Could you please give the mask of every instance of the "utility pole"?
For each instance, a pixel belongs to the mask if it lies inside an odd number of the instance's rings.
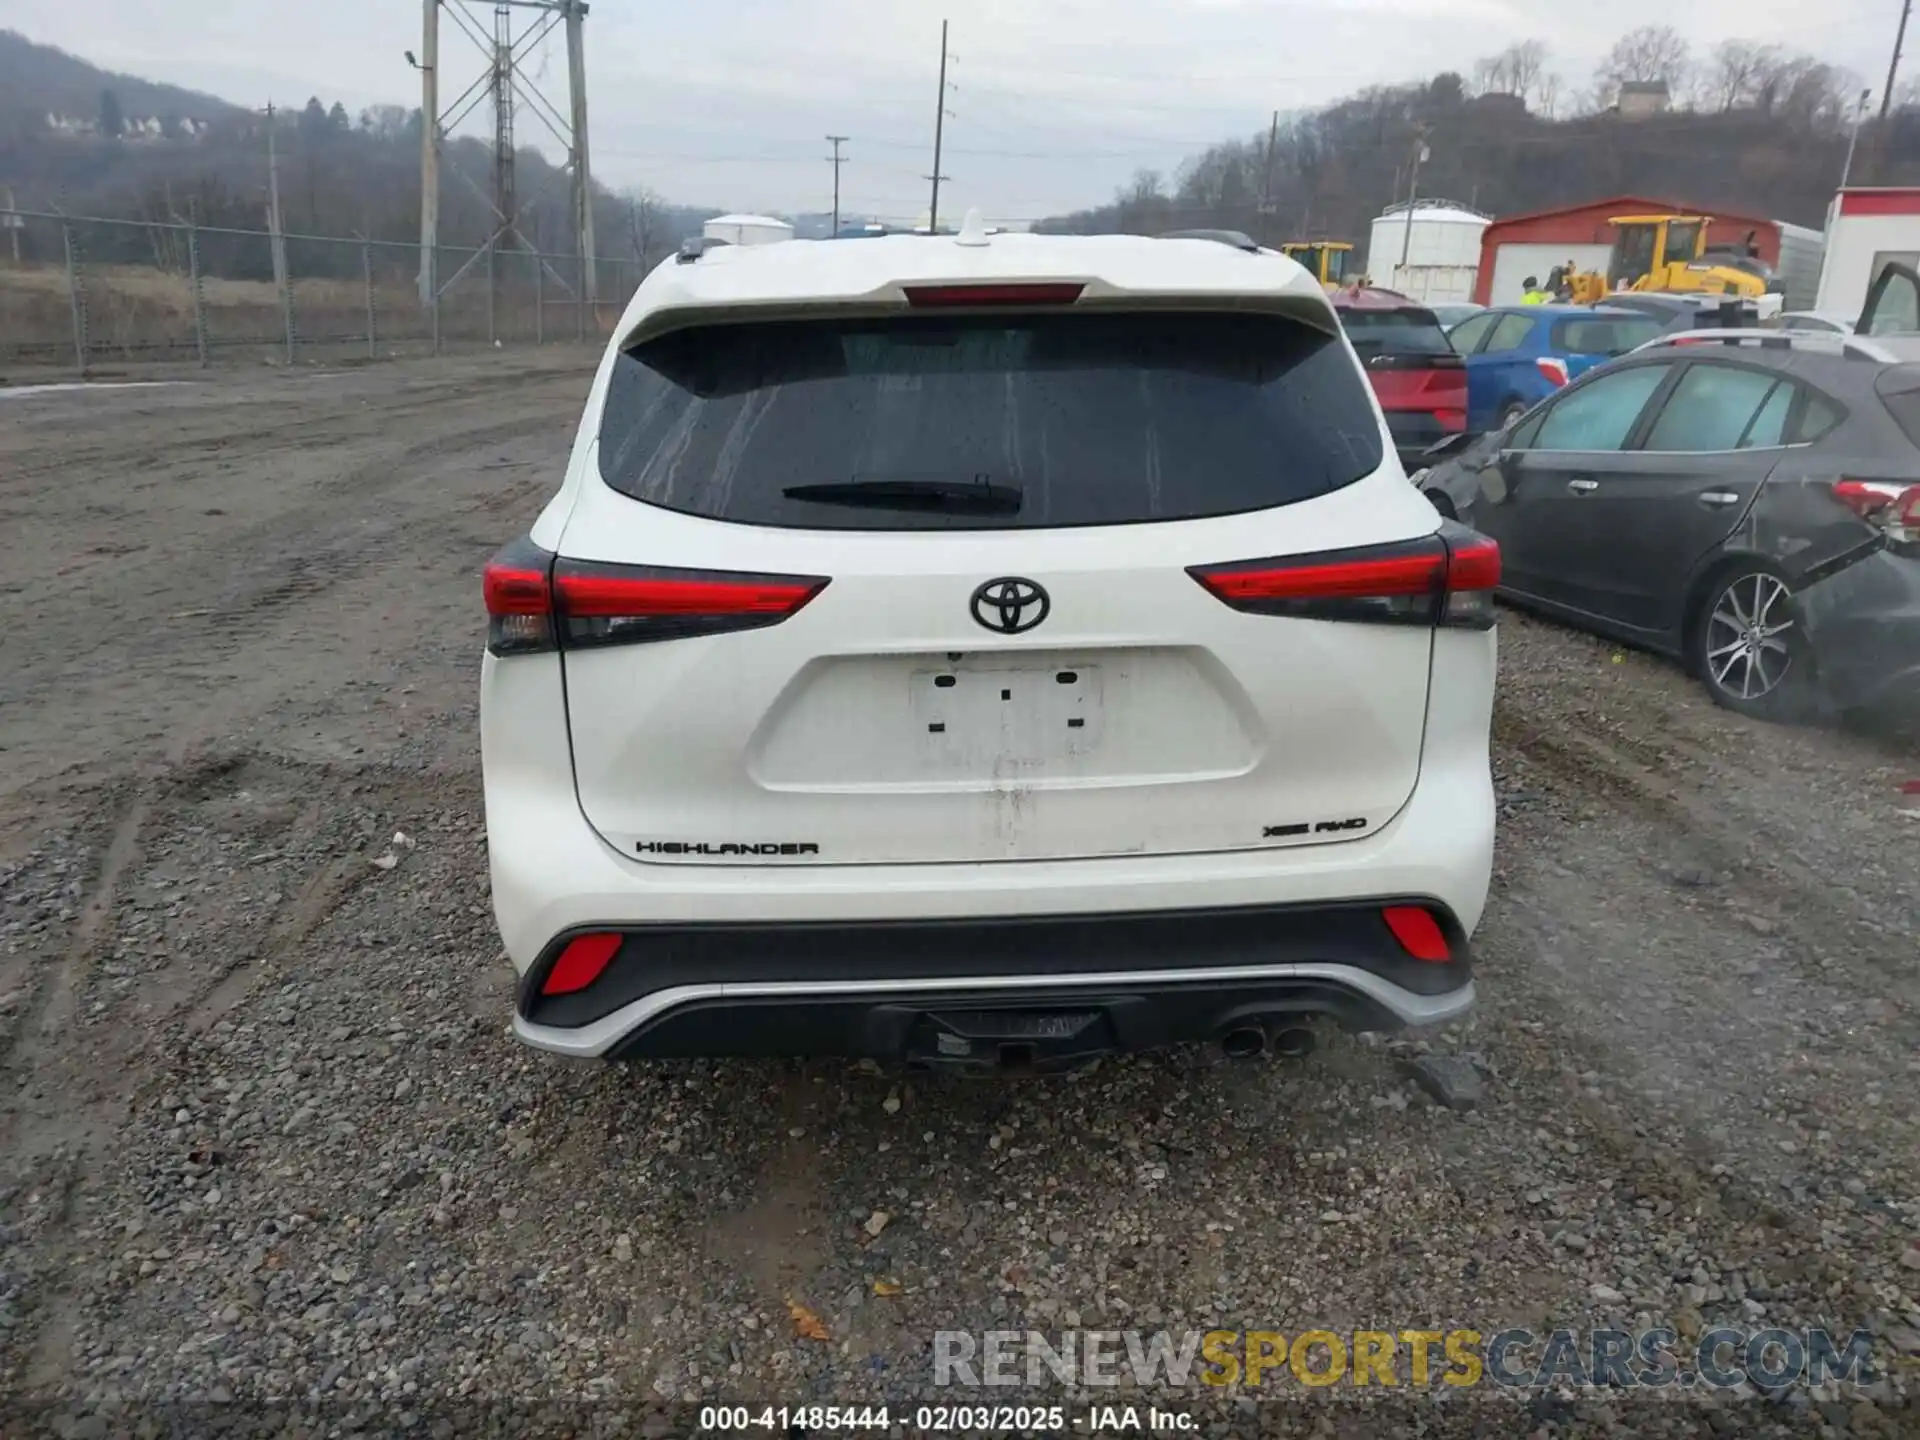
[[[588,122],[583,23],[589,7],[584,0],[561,0],[564,4],[570,83],[574,200],[583,292],[580,298],[583,305],[592,306],[597,294],[595,260],[593,197],[588,140]]]
[[[1871,91],[1869,87],[1861,91],[1851,132],[1840,184],[1840,188],[1845,189],[1849,182],[1860,131],[1871,96]]]
[[[939,75],[938,104],[936,114],[936,131],[934,143],[933,174],[929,177],[932,186],[929,213],[929,235],[938,232],[939,187],[943,178],[941,171],[943,140],[943,124],[946,112],[944,100],[948,54],[948,22],[943,20],[942,24]]]
[[[1404,270],[1409,264],[1412,227],[1420,166],[1430,153],[1425,142],[1429,128],[1423,124],[1417,130],[1412,157],[1402,255],[1399,268]]]
[[[825,137],[833,147],[833,153],[830,159],[833,169],[833,217],[830,238],[837,238],[840,230],[840,171],[843,160],[840,147],[850,138],[842,135],[829,135]]]
[[[1272,195],[1273,169],[1277,139],[1278,111],[1274,110],[1272,118],[1267,147],[1261,205],[1262,227],[1267,239],[1271,241],[1273,205]]]
[[[1873,143],[1874,159],[1873,171],[1877,179],[1884,180],[1882,164],[1888,118],[1903,47],[1905,34],[1911,14],[1912,0],[1902,0],[1901,14],[1891,55]]]
[[[288,365],[294,361],[294,339],[292,301],[280,196],[276,133],[277,121],[275,107],[270,103],[267,108],[269,176],[269,207],[268,211],[271,257],[277,286],[282,303]]]
[[[437,293],[437,238],[440,194],[439,175],[438,33],[440,0],[423,0],[422,58],[416,63],[422,80],[421,189],[421,225],[419,286],[422,306],[433,306]]]

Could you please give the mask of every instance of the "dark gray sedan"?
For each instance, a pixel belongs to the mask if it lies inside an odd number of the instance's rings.
[[[1456,442],[1415,480],[1439,508],[1500,541],[1506,596],[1571,623],[1682,658],[1720,704],[1746,713],[1783,719],[1819,697],[1843,709],[1920,702],[1920,335],[1875,333],[1852,337],[1771,331],[1673,334],[1581,378],[1498,433]],[[1919,279],[1908,299],[1920,314]]]

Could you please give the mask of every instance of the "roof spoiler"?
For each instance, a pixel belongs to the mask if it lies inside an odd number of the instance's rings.
[[[1187,229],[1168,232],[1158,237],[1168,239],[1189,239],[1206,240],[1228,245],[1234,248],[1258,254],[1262,248],[1252,238],[1243,232],[1220,229]]]

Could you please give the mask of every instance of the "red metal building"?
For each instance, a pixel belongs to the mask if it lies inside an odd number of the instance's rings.
[[[1717,207],[1630,195],[1496,219],[1484,232],[1473,300],[1482,305],[1517,303],[1529,275],[1544,283],[1553,268],[1572,260],[1578,269],[1605,272],[1613,239],[1610,218],[1628,215],[1661,214],[1692,214],[1712,217],[1709,243],[1738,244],[1752,230],[1759,258],[1770,266],[1779,266],[1782,230],[1780,222]]]

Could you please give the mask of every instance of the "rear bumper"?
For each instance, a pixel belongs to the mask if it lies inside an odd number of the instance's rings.
[[[900,1061],[926,1057],[982,1058],[995,1065],[1011,1034],[1043,1059],[1064,1063],[1106,1053],[1216,1038],[1237,1027],[1327,1016],[1348,1029],[1385,1030],[1438,1025],[1466,1014],[1475,1002],[1471,979],[1439,995],[1419,996],[1354,966],[1307,964],[1074,976],[980,976],[964,980],[880,979],[857,982],[766,982],[692,985],[654,992],[582,1027],[556,1027],[514,1016],[514,1035],[533,1047],[574,1058],[617,1059],[736,1056],[859,1056]],[[970,1040],[964,1048],[939,1041],[942,1033]]]
[[[1830,699],[1842,709],[1920,711],[1920,557],[1885,549],[1804,591],[1801,605],[1815,650],[1821,681]]]
[[[568,1055],[856,1054],[899,1057],[910,1050],[914,1026],[930,1014],[1019,1011],[1077,1015],[1086,1023],[1071,1027],[1090,1049],[1127,1049],[1215,1036],[1247,1017],[1328,1016],[1350,1029],[1391,1029],[1440,1023],[1472,1006],[1471,958],[1461,925],[1443,905],[1417,896],[1382,903],[1418,904],[1436,917],[1454,958],[1445,962],[1415,960],[1398,944],[1377,903],[1114,914],[792,925],[716,925],[626,928],[618,950],[594,984],[568,995],[542,996],[542,983],[573,935],[559,936],[521,980],[514,1029],[528,1044]]]
[[[1459,423],[1448,424],[1435,412],[1408,410],[1386,410],[1384,415],[1402,465],[1415,468],[1428,449],[1451,435],[1461,433],[1464,426],[1464,410],[1453,412],[1461,417]]]

